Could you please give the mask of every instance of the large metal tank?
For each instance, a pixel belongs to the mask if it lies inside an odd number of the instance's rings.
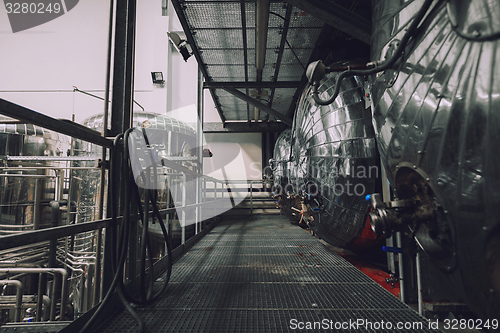
[[[0,116],[0,235],[4,235],[41,229],[67,223],[72,217],[68,212],[69,167],[71,162],[68,156],[71,146],[70,137],[30,124],[26,124],[4,116]],[[38,274],[10,274],[13,284],[20,282],[18,291],[23,295],[22,307],[16,315],[12,310],[13,302],[13,295],[17,291],[5,285],[0,296],[1,323],[17,320],[27,319],[33,314],[32,320],[48,320],[50,303],[56,303],[57,299],[50,291],[49,284],[38,281]],[[49,241],[0,251],[0,267],[20,270],[38,267],[56,267],[57,251],[49,251]],[[59,202],[62,209],[58,210],[57,219],[52,213],[53,202]],[[7,276],[3,272],[0,277],[3,281]]]
[[[50,226],[51,222],[51,216],[48,205],[51,200],[61,200],[63,184],[61,180],[64,175],[60,168],[66,166],[66,162],[56,160],[66,155],[70,147],[70,141],[68,137],[33,125],[20,123],[3,115],[0,119],[0,155],[2,159],[2,172],[0,176],[0,234],[6,234],[38,229]]]
[[[313,100],[310,87],[304,91],[296,112],[292,137],[293,145],[292,159],[296,168],[294,176],[298,191],[302,194],[307,207],[315,213],[308,218],[311,229],[320,237],[335,246],[354,249],[361,249],[373,246],[378,238],[368,229],[366,216],[370,207],[364,197],[373,192],[379,177],[378,157],[371,119],[371,111],[365,101],[363,83],[357,76],[342,81],[339,95],[333,104],[319,107]],[[319,86],[320,97],[327,100],[333,93],[333,88],[338,74],[328,74]]]
[[[418,243],[477,314],[486,319],[498,318],[500,311],[500,160],[498,145],[500,136],[500,9],[498,1],[469,0],[435,2],[413,35],[413,41],[408,45],[403,60],[384,73],[373,77],[372,97],[374,106],[373,115],[375,131],[381,159],[387,170],[388,178],[400,203],[407,201],[408,208],[396,210],[383,208],[373,215],[374,228],[383,231],[395,229],[402,222],[412,230]],[[403,2],[377,1],[374,7],[372,49],[372,60],[383,60],[394,51],[416,13],[425,1],[416,0]]]
[[[191,125],[166,115],[143,111],[133,113],[132,127],[146,129],[150,144],[159,156],[166,158],[192,171],[198,171],[197,158],[194,151],[196,147],[196,131]],[[184,179],[181,173],[174,171],[166,166],[164,172],[158,174],[157,184],[159,188],[159,209],[172,207],[176,204],[180,205],[184,199],[186,204],[193,203],[196,183],[188,176]],[[99,114],[85,119],[82,125],[101,132],[103,127],[103,115]],[[101,153],[101,148],[82,142],[81,153],[97,155]],[[183,216],[173,216],[174,245],[180,241],[180,230],[179,221]],[[90,186],[88,191],[82,191],[81,196],[88,198],[88,206],[94,206],[98,199]],[[195,214],[190,210],[185,212],[184,219],[187,225],[194,223]],[[98,174],[81,174],[80,178],[97,181],[101,175]],[[153,224],[151,230],[163,238],[161,230],[158,224]],[[140,176],[136,179],[140,188],[145,186],[140,183]],[[191,195],[183,195],[183,187],[185,183],[185,192]],[[135,131],[130,135],[134,136]]]

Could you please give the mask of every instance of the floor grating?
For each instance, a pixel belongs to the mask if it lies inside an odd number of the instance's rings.
[[[171,281],[164,296],[153,304],[135,308],[146,324],[146,332],[163,332],[188,333],[201,332],[227,333],[312,332],[438,332],[430,327],[428,322],[379,285],[302,229],[292,225],[283,217],[252,216],[244,219],[223,221],[174,264]],[[137,325],[128,312],[122,311],[110,320],[101,328],[100,332],[138,332]]]

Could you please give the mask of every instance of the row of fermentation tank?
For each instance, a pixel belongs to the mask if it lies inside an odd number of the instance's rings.
[[[306,87],[297,106],[292,128],[281,133],[276,143],[272,165],[274,172],[274,194],[284,214],[334,246],[355,250],[370,249],[380,244],[382,236],[389,236],[398,231],[409,235],[421,251],[425,252],[448,282],[480,318],[494,318],[500,315],[500,156],[497,145],[500,140],[500,9],[496,2],[465,1],[431,2],[398,61],[389,69],[374,74],[349,76],[337,83],[338,73],[327,73],[319,85]],[[102,217],[105,204],[101,169],[97,162],[102,156],[99,148],[32,125],[3,118],[0,122],[0,234],[4,235],[55,226],[96,220]],[[0,251],[0,324],[20,318],[26,320],[48,320],[58,317],[57,303],[62,307],[62,289],[67,288],[66,320],[76,318],[94,305],[99,298],[102,233],[93,231],[59,240],[53,253],[47,241],[27,247]],[[371,61],[389,59],[403,39],[414,16],[423,6],[423,0],[401,2],[374,0]],[[187,153],[196,145],[195,131],[188,125],[166,116],[140,112],[134,114],[134,124],[167,132],[158,148],[166,155]],[[49,266],[63,268],[69,286],[61,286],[57,279],[29,273],[29,269],[40,269]],[[16,286],[5,282],[18,278],[22,283],[22,306],[14,315]],[[181,194],[168,191],[158,197],[165,206],[179,202]],[[102,131],[103,115],[88,118],[83,125]],[[315,99],[326,100],[335,93],[336,86],[340,89],[335,101],[320,106]],[[329,66],[350,68],[359,64],[351,62]],[[157,245],[154,255],[162,257],[164,249]],[[7,266],[26,271],[7,272]],[[382,198],[379,194],[388,185],[389,189]]]
[[[349,71],[360,63],[342,63],[320,68],[327,75],[314,88],[314,73],[309,77],[311,84],[303,93],[297,106],[292,128],[284,131],[277,139],[272,160],[275,199],[282,212],[293,222],[307,228],[332,245],[353,250],[373,249],[375,245],[382,247],[384,238],[400,232],[414,240],[415,248],[426,253],[439,273],[478,316],[484,319],[499,318],[500,309],[500,165],[498,145],[500,134],[500,9],[497,2],[468,1],[428,2],[430,7],[412,33],[410,41],[391,69],[367,75],[349,75],[338,83],[339,73],[328,69],[339,68]],[[403,40],[415,15],[424,5],[424,1],[397,2],[389,1],[374,1],[371,65],[375,66],[390,58]],[[321,103],[336,93],[335,88],[339,88],[337,97],[330,103]],[[390,189],[382,196],[383,187]]]

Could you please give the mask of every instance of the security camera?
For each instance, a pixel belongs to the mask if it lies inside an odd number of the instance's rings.
[[[191,46],[184,40],[180,38],[180,36],[176,33],[171,32],[167,32],[167,35],[170,41],[174,46],[179,53],[183,56],[184,61],[188,61],[187,60],[192,54]]]

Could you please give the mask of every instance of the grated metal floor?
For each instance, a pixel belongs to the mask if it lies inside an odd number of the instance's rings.
[[[174,264],[170,283],[164,296],[152,305],[135,308],[145,322],[148,332],[164,332],[187,333],[202,332],[227,333],[316,332],[438,332],[429,328],[428,322],[341,257],[299,227],[293,226],[282,216],[255,216],[223,221]],[[106,323],[100,332],[138,332],[137,327],[132,317],[124,310]]]

